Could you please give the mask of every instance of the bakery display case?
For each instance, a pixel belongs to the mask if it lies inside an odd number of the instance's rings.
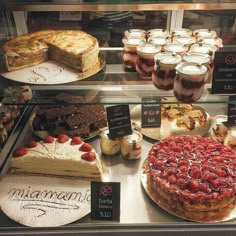
[[[235,72],[236,44],[236,1],[46,1],[3,1],[0,5],[0,77],[1,115],[0,140],[1,147],[0,164],[0,235],[129,235],[200,235],[235,235],[236,230],[235,183],[236,122],[235,118],[236,90]]]

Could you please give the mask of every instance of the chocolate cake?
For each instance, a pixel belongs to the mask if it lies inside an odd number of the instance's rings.
[[[107,126],[105,111],[103,105],[98,104],[84,105],[83,104],[77,105],[69,104],[66,102],[75,101],[84,101],[84,98],[81,96],[76,96],[68,94],[68,97],[65,93],[55,96],[61,102],[65,104],[61,105],[57,105],[44,107],[39,107],[36,113],[32,122],[32,126],[35,133],[39,136],[43,138],[49,134],[57,137],[60,133],[66,134],[71,137],[76,136],[80,136],[85,139],[90,137],[93,133],[98,131],[101,128]]]

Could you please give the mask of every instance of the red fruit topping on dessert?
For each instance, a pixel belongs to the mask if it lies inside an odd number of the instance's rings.
[[[88,153],[84,153],[81,157],[82,159],[90,162],[94,161],[96,158],[94,153],[92,152],[86,152]]]
[[[37,142],[33,140],[32,140],[28,142],[27,147],[29,148],[33,148],[37,146]]]
[[[81,145],[79,149],[81,151],[86,152],[90,152],[93,148],[90,144],[86,143],[85,143]]]
[[[20,157],[25,155],[29,152],[28,151],[27,149],[23,147],[20,147],[16,149],[13,153],[13,157]]]
[[[58,137],[58,142],[60,143],[64,143],[68,141],[69,139],[69,137],[68,136],[64,134],[60,134]]]
[[[77,145],[82,143],[83,142],[80,137],[76,136],[74,137],[73,137],[71,141],[71,145]]]
[[[175,175],[170,175],[168,178],[168,182],[171,184],[175,184],[176,183],[176,179]]]
[[[198,180],[191,179],[187,181],[189,182],[188,183],[187,186],[188,184],[188,188],[191,192],[195,192],[199,191],[200,187],[200,184]]]
[[[54,141],[54,137],[52,136],[48,136],[44,138],[44,142],[47,143],[53,143]]]

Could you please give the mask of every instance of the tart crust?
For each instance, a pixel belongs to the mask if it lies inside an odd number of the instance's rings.
[[[35,32],[25,35],[18,36],[6,42],[3,46],[4,59],[7,71],[12,71],[39,64],[50,59],[66,64],[82,72],[87,71],[95,66],[99,61],[99,48],[97,39],[91,35],[84,32],[80,30],[44,30]]]

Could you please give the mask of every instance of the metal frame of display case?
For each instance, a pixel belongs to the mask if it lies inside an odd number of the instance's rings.
[[[66,226],[51,228],[34,228],[24,227],[19,225],[15,226],[14,222],[10,222],[11,227],[6,223],[7,227],[0,227],[0,235],[87,235],[95,236],[102,235],[111,235],[115,236],[122,235],[136,236],[147,235],[152,236],[156,235],[165,236],[200,236],[198,235],[207,236],[211,235],[218,236],[225,234],[228,236],[235,236],[236,232],[236,224],[231,222],[209,224],[186,222],[164,223],[160,222],[129,224],[112,222],[108,224],[107,222],[86,222],[84,223],[79,223]],[[182,26],[183,14],[184,10],[227,10],[236,9],[236,2],[202,3],[161,3],[157,2],[143,3],[94,3],[59,3],[52,3],[36,2],[34,3],[16,4],[7,3],[2,10],[12,12],[16,23],[17,34],[27,33],[26,22],[24,16],[25,11],[82,11],[111,11],[115,9],[118,11],[128,10],[133,11],[161,11],[166,10],[171,12],[168,17],[169,25],[170,29]],[[82,80],[79,86],[69,85],[64,89],[69,90],[91,89],[91,88],[99,90],[103,89],[103,92],[108,94],[114,88],[113,84],[105,83],[98,84],[94,87],[94,81],[89,81],[84,84]],[[133,104],[138,103],[136,91],[143,89],[142,93],[148,92],[151,87],[151,83],[147,83],[145,91],[142,84],[131,80],[127,80],[127,84],[123,86],[120,85],[119,88],[134,95],[134,99]],[[113,65],[107,65],[106,75],[117,69]],[[33,84],[32,89],[39,92],[45,89],[43,86],[34,86]],[[50,89],[56,90],[60,90],[63,86],[50,86]],[[5,222],[9,222],[6,216],[0,215],[0,219],[4,218]],[[111,105],[113,100],[108,100],[103,102]],[[214,104],[220,103],[220,101],[212,99]],[[129,89],[130,85],[134,85],[133,89]],[[31,102],[39,103],[36,99]],[[117,72],[122,72],[118,67]],[[227,102],[222,99],[222,104]],[[132,101],[132,95],[129,100]],[[114,99],[114,104],[117,103]],[[207,103],[205,100],[203,103]]]

